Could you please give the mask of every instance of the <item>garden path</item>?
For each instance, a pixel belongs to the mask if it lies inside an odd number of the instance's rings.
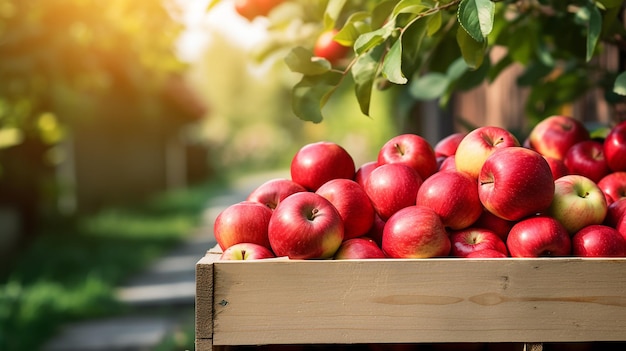
[[[216,244],[212,229],[215,218],[225,207],[245,199],[253,189],[267,180],[277,177],[288,177],[288,171],[275,171],[247,175],[236,181],[233,187],[221,195],[208,200],[206,208],[203,212],[199,227],[184,242],[156,261],[144,271],[117,289],[116,296],[122,302],[132,307],[135,312],[130,315],[78,322],[62,327],[61,332],[44,346],[43,351],[152,351],[169,337],[174,337],[185,328],[193,328],[195,295],[195,264],[212,247]]]

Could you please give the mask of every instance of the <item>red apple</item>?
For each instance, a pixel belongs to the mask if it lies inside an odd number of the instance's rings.
[[[603,224],[610,226],[615,228],[620,221],[620,220],[626,213],[626,197],[618,200],[608,205],[607,210],[607,214]]]
[[[440,156],[446,157],[455,155],[457,149],[459,144],[463,138],[468,134],[464,132],[457,132],[451,134],[437,142],[433,148],[435,153],[436,157],[442,157]]]
[[[390,139],[383,145],[379,151],[377,159],[379,165],[398,163],[408,165],[417,171],[423,180],[438,171],[438,165],[434,150],[427,140],[418,135],[409,133],[396,136]]]
[[[590,225],[575,233],[572,239],[572,252],[574,256],[583,257],[626,257],[626,239],[619,233],[617,229],[602,225]]]
[[[262,16],[267,16],[273,8],[274,8],[285,0],[235,0],[234,6],[237,13],[243,17],[251,21],[257,17]]]
[[[458,170],[456,168],[455,155],[451,155],[444,158],[439,164],[439,171],[448,171],[452,170],[454,171]]]
[[[317,39],[314,44],[313,51],[314,56],[325,58],[327,60],[333,65],[338,64],[342,60],[350,53],[351,49],[350,47],[344,46],[338,42],[333,39],[339,31],[336,29],[330,29],[322,32]]]
[[[604,221],[607,211],[607,204],[604,195],[598,186],[590,179],[580,175],[567,175],[554,181],[555,187],[553,200],[550,206],[545,213],[560,221],[569,233],[573,234],[584,227],[593,224],[600,224]]]
[[[223,251],[234,244],[241,243],[253,243],[270,248],[268,236],[268,225],[273,212],[270,208],[260,203],[248,201],[243,201],[238,203],[230,205],[219,213],[214,222],[214,235],[217,242]]]
[[[569,174],[576,174],[585,176],[595,182],[597,182],[610,172],[608,165],[605,159],[604,152],[603,143],[595,140],[586,140],[575,144],[565,153],[564,162],[568,170]]]
[[[486,126],[475,129],[470,132],[462,139],[457,148],[455,155],[455,163],[457,171],[465,172],[475,179],[477,179],[484,162],[496,150],[513,146],[520,146],[519,142],[515,136],[507,130],[500,127],[492,126]]]
[[[337,260],[342,259],[365,259],[386,258],[386,257],[382,250],[374,240],[367,238],[361,237],[359,238],[355,238],[344,240],[335,254],[334,258]]]
[[[544,156],[550,167],[552,172],[553,178],[556,179],[569,174],[569,170],[565,164],[564,160],[560,159],[552,158],[553,157]]]
[[[527,218],[520,221],[513,226],[509,233],[506,243],[510,253],[511,257],[539,257],[562,256],[567,256],[571,254],[571,242],[570,235],[562,224],[557,220],[548,216],[541,215]]]
[[[626,216],[622,216],[618,221],[615,226],[614,228],[620,233],[625,240],[626,240]]]
[[[265,182],[252,191],[248,196],[246,200],[261,203],[273,210],[284,198],[294,193],[307,191],[307,189],[292,180],[281,178],[274,178],[276,179],[271,179]]]
[[[610,173],[604,177],[597,183],[598,187],[602,190],[606,198],[608,205],[622,198],[626,197],[626,172],[614,172]]]
[[[415,204],[430,207],[440,216],[444,226],[454,230],[458,230],[468,227],[478,219],[483,212],[483,208],[478,195],[478,187],[475,180],[465,173],[454,171],[441,171],[432,175],[423,182],[418,191]]]
[[[483,250],[474,251],[468,254],[465,258],[475,258],[479,259],[488,258],[504,258],[508,257],[507,255],[497,250],[493,249],[481,249]]]
[[[365,236],[375,241],[379,247],[382,246],[382,238],[385,222],[386,221],[382,220],[378,214],[375,214],[374,218],[374,222],[372,226],[368,232]]]
[[[378,165],[377,161],[370,161],[361,165],[356,171],[354,179],[356,182],[364,188],[365,186],[365,182],[367,178],[371,173]]]
[[[515,221],[534,214],[544,211],[549,207],[554,195],[554,182],[550,168],[546,160],[539,154],[533,150],[522,147],[505,147],[497,150],[490,155],[484,163],[479,176],[479,196],[482,203],[487,210],[499,217],[511,221]]]
[[[355,181],[347,179],[333,179],[319,187],[316,193],[329,200],[338,211],[344,224],[344,240],[358,237],[367,233],[373,224],[375,212],[370,200],[364,189]]]
[[[449,254],[451,246],[450,240],[444,226],[439,217],[433,210],[427,207],[415,205],[403,208],[397,212],[386,222],[383,233],[382,242],[382,250],[388,257],[395,258],[424,258],[446,256]]]
[[[423,182],[421,177],[415,169],[402,163],[391,163],[378,166],[375,170],[372,171],[365,184],[365,190],[371,201],[377,214],[385,221],[396,212],[401,209],[415,204],[417,192]]]
[[[613,172],[626,171],[626,121],[623,121],[612,128],[607,135],[604,142],[604,152],[607,163],[609,167]]]
[[[487,229],[495,233],[505,242],[510,230],[516,222],[506,220],[495,215],[487,210],[483,208],[481,215],[476,222],[475,222],[470,226],[473,227]]]
[[[488,249],[496,250],[506,256],[508,252],[505,242],[495,233],[486,229],[472,227],[450,233],[451,248],[450,252],[450,256],[461,257],[465,257],[471,253],[477,251]]]
[[[447,157],[445,156],[438,156],[437,155],[436,160],[438,167],[438,171],[441,170],[441,166]]]
[[[291,162],[290,169],[292,180],[311,191],[315,191],[323,184],[332,179],[354,179],[356,171],[354,161],[350,154],[342,147],[336,143],[325,141],[306,144],[295,154]]]
[[[267,247],[252,243],[239,243],[231,246],[224,250],[220,257],[220,260],[255,260],[262,259],[271,258],[275,257],[274,253],[269,249]]]
[[[564,159],[565,155],[571,146],[579,142],[590,139],[590,134],[582,122],[571,117],[559,115],[554,115],[544,119],[534,126],[530,133],[528,138],[530,147],[544,156],[560,159]]]
[[[271,248],[277,256],[287,256],[292,259],[318,259],[331,258],[342,243],[344,235],[344,228],[341,216],[332,203],[320,195],[310,192],[298,192],[284,199],[275,209],[268,225],[268,236]]]

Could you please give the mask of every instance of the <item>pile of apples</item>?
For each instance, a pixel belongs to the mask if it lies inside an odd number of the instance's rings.
[[[351,259],[457,257],[478,258],[570,256],[583,257],[626,257],[626,121],[611,128],[605,138],[592,138],[582,122],[567,116],[550,116],[536,125],[522,144],[509,130],[494,126],[480,127],[469,132],[449,135],[433,146],[417,134],[404,134],[393,137],[380,148],[377,158],[356,168],[352,157],[341,145],[325,141],[304,145],[293,157],[290,170],[291,178],[270,179],[251,192],[246,200],[229,206],[218,215],[214,223],[214,235],[222,251],[222,260],[245,260],[278,257],[293,259]]]

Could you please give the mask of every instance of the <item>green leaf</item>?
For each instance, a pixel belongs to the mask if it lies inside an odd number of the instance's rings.
[[[589,130],[591,139],[604,140],[606,139],[612,128],[608,126],[604,125],[600,125],[600,126],[593,127],[593,129]]]
[[[477,42],[483,42],[492,30],[495,10],[495,3],[490,0],[462,0],[459,5],[457,13],[458,20],[462,28]]]
[[[602,4],[602,6],[606,9],[610,9],[617,8],[621,6],[623,2],[623,0],[596,0],[597,3]]]
[[[586,61],[589,62],[593,56],[599,39],[602,28],[602,16],[599,10],[594,3],[590,2],[586,8],[589,13],[587,25],[587,40]]]
[[[361,11],[355,13],[350,16],[344,25],[334,37],[335,41],[342,45],[351,47],[359,36],[363,33],[371,31],[371,27],[365,21],[370,17],[368,12]]]
[[[327,72],[333,67],[328,60],[314,57],[311,51],[302,47],[295,47],[289,52],[285,58],[285,62],[290,70],[293,72],[300,73],[307,75],[319,75]]]
[[[382,74],[391,82],[397,84],[406,84],[408,80],[407,79],[402,72],[402,41],[400,37],[392,46],[389,51],[385,56],[382,67]]]
[[[344,46],[350,47],[354,45],[355,41],[362,33],[354,23],[350,23],[352,24],[347,24],[343,27],[340,30],[334,37],[334,40],[338,43]]]
[[[550,49],[546,43],[544,42],[539,42],[536,48],[537,54],[537,56],[540,62],[544,65],[550,67],[554,67],[556,63],[554,58]]]
[[[464,60],[463,58],[459,58],[453,62],[448,68],[446,72],[446,74],[450,80],[455,80],[461,77],[464,73],[468,71],[469,68],[467,64]]]
[[[395,29],[391,26],[385,26],[374,31],[362,34],[357,39],[354,44],[354,48],[357,55],[365,52],[383,43],[391,36]]]
[[[438,11],[428,17],[427,22],[427,34],[428,36],[432,36],[438,32],[441,29],[442,25],[442,15],[441,11]]]
[[[391,14],[398,0],[389,0],[387,1],[383,1],[376,5],[372,11],[371,22],[372,28],[379,28],[383,27],[385,23],[389,20]]]
[[[351,14],[346,21],[345,25],[346,24],[354,23],[363,22],[369,19],[370,17],[370,13],[366,11],[358,11]]]
[[[402,71],[406,77],[410,77],[418,70],[424,59],[424,50],[422,50],[422,45],[426,36],[428,25],[427,18],[424,17],[411,23],[411,25],[405,28],[401,35],[400,39],[402,42],[402,58],[401,67]]]
[[[343,77],[341,73],[334,71],[325,72],[327,73],[311,76],[304,76],[294,87],[292,93],[292,109],[296,116],[303,120],[315,123],[320,123],[323,119],[322,110],[324,106],[341,81]]]
[[[351,71],[355,85],[355,93],[361,112],[369,117],[370,102],[371,100],[371,94],[374,83],[378,73],[379,61],[383,51],[383,47],[378,47],[365,54],[358,56],[351,70]]]
[[[485,52],[487,45],[487,40],[483,40],[481,43],[477,41],[472,37],[460,26],[457,31],[457,37],[456,35],[457,42],[461,51],[462,56],[469,67],[473,69],[477,69],[481,65],[484,60]]]
[[[450,83],[450,80],[448,76],[442,73],[436,72],[425,74],[425,75],[413,81],[410,86],[410,92],[411,96],[418,100],[432,100],[441,97],[446,91]]]
[[[432,7],[425,4],[423,0],[400,0],[394,8],[392,14],[392,18],[402,13],[406,13],[419,14]]]
[[[623,72],[618,75],[614,84],[613,92],[620,95],[625,96],[626,96],[626,72]]]
[[[347,0],[329,0],[324,14],[324,28],[327,30],[335,28],[336,22],[340,15]]]

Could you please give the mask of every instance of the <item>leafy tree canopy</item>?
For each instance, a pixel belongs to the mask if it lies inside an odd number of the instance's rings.
[[[35,139],[50,144],[57,142],[63,135],[63,125],[91,115],[90,105],[108,93],[131,98],[138,105],[147,104],[148,97],[153,96],[166,76],[182,67],[174,52],[174,42],[183,27],[171,17],[176,5],[158,0],[133,1],[123,0],[0,0],[0,149],[18,144],[26,138]]]
[[[396,85],[406,87],[411,96],[419,101],[437,99],[445,106],[453,93],[470,89],[486,81],[493,81],[506,68],[514,64],[522,65],[524,70],[517,83],[530,89],[526,110],[528,117],[538,119],[575,100],[591,88],[603,88],[610,103],[626,93],[626,73],[601,66],[595,59],[610,47],[622,52],[626,51],[626,34],[621,17],[624,10],[622,0],[438,0],[327,0],[315,2],[321,11],[306,11],[306,16],[297,20],[318,22],[321,30],[338,29],[335,40],[352,49],[352,56],[342,64],[335,64],[314,55],[310,42],[297,45],[287,54],[286,62],[292,71],[302,74],[302,79],[293,87],[293,108],[296,115],[307,121],[318,122],[323,120],[322,108],[341,83],[351,82],[362,113],[368,116],[372,91]],[[493,63],[490,53],[496,47],[506,48],[506,54]],[[312,6],[309,0],[290,0],[281,6]],[[279,22],[274,27],[276,31],[286,31],[289,27]],[[277,18],[270,13],[269,20]]]

